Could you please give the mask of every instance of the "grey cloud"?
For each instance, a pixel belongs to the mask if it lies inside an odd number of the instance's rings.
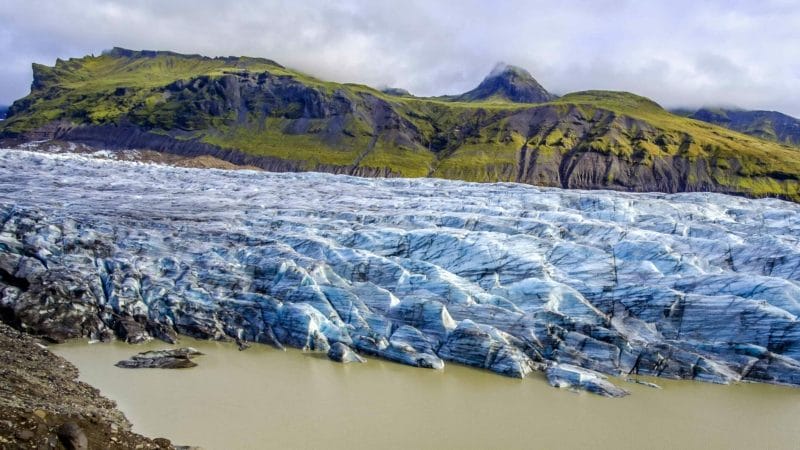
[[[791,1],[690,1],[652,2],[581,0],[560,2],[511,0],[489,2],[475,0],[434,2],[417,0],[375,2],[366,0],[314,1],[154,1],[72,0],[56,1],[6,0],[0,12],[0,103],[25,95],[30,81],[30,62],[53,63],[56,57],[74,57],[116,46],[219,55],[264,56],[326,79],[405,88],[418,95],[438,95],[471,90],[499,60],[527,68],[547,89],[560,94],[584,89],[610,89],[632,91],[652,98],[665,106],[699,106],[705,104],[735,104],[745,108],[777,109],[800,117],[800,6]]]

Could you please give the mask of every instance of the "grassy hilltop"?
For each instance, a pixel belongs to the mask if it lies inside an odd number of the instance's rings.
[[[273,170],[315,170],[371,176],[437,177],[478,181],[512,181],[569,188],[604,188],[640,191],[714,191],[753,196],[776,196],[800,202],[800,148],[771,142],[668,112],[650,100],[625,92],[589,91],[570,94],[558,98],[546,92],[526,71],[510,66],[494,70],[478,88],[458,97],[418,98],[399,90],[382,92],[363,85],[330,83],[290,69],[268,59],[240,57],[216,58],[171,53],[115,49],[101,55],[56,62],[54,68],[35,64],[32,93],[11,106],[8,119],[0,123],[0,136],[8,138],[69,140],[110,147],[147,148],[174,153],[207,153]]]

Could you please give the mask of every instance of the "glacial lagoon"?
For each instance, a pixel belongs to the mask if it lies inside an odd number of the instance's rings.
[[[114,367],[114,363],[143,350],[169,347],[158,341],[134,346],[118,342],[89,344],[81,340],[50,347],[80,368],[81,379],[99,388],[103,394],[115,400],[139,433],[170,438],[174,443],[197,445],[209,450],[273,448],[310,449],[407,448],[430,449],[546,448],[647,449],[701,448],[706,449],[797,449],[800,442],[800,388],[747,383],[727,385],[648,378],[662,386],[661,390],[613,379],[633,394],[619,400],[551,388],[539,372],[521,380],[449,363],[443,371],[418,369],[370,357],[366,364],[343,365],[328,361],[324,355],[289,349],[285,352],[260,344],[240,352],[235,345],[183,338],[180,344],[193,346],[207,355],[198,358],[199,367],[181,370],[133,370]]]

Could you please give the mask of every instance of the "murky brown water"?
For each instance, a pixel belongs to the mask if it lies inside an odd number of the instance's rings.
[[[750,384],[728,386],[658,380],[663,390],[625,383],[634,394],[624,399],[608,399],[550,388],[541,376],[517,380],[451,364],[442,372],[412,368],[374,359],[363,365],[339,365],[322,357],[293,350],[283,352],[259,345],[239,353],[233,345],[183,339],[182,344],[194,346],[207,355],[198,359],[199,367],[185,370],[129,370],[113,367],[114,363],[144,349],[165,348],[163,342],[131,347],[123,343],[91,344],[76,341],[51,348],[78,366],[82,379],[117,401],[138,432],[152,436],[165,436],[177,443],[199,445],[209,449],[258,449],[262,448],[325,449],[391,448],[402,449],[526,449],[530,448],[697,449],[800,449],[800,389]]]

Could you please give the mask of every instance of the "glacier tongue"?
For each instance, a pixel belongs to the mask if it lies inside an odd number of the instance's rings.
[[[752,200],[709,193],[651,194],[564,190],[512,184],[481,184],[429,179],[367,179],[313,173],[285,174],[188,169],[4,150],[0,151],[0,275],[0,311],[4,320],[56,340],[81,336],[103,339],[115,336],[135,343],[154,337],[171,341],[180,334],[209,339],[235,339],[328,352],[335,343],[337,355],[352,350],[416,366],[441,369],[448,360],[518,377],[547,367],[560,387],[570,380],[604,380],[591,373],[655,375],[723,383],[743,379],[800,386],[800,206],[777,200]]]

